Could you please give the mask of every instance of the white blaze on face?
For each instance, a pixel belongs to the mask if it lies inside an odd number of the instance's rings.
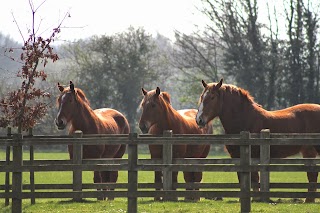
[[[60,115],[62,107],[62,105],[64,102],[64,101],[66,94],[63,94],[61,98],[60,107],[59,105],[58,117]]]
[[[199,120],[203,112],[203,107],[204,109],[203,105],[203,101],[208,94],[208,92],[207,90],[204,94],[200,104],[196,118],[197,122],[199,122]]]
[[[55,119],[56,125],[58,126],[62,126],[60,125],[61,123],[62,121],[62,125],[65,126],[67,122],[66,118],[62,115],[61,114],[62,105],[64,101],[65,97],[65,93],[61,98],[61,100],[58,113],[56,118]],[[60,128],[62,129],[65,127]]]

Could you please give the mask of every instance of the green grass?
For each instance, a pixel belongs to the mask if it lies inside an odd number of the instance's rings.
[[[127,212],[127,199],[123,198],[117,198],[113,201],[96,201],[96,199],[87,199],[83,202],[71,202],[70,199],[36,199],[36,205],[30,205],[30,200],[23,200],[23,212],[86,212]],[[240,206],[239,199],[235,198],[226,198],[222,201],[215,201],[202,198],[200,202],[195,203],[182,201],[176,202],[154,202],[152,198],[138,198],[138,212],[199,212],[203,213],[222,212],[240,212]],[[308,213],[315,212],[319,212],[319,203],[311,204],[296,203],[289,199],[281,199],[277,205],[273,205],[264,203],[252,203],[252,212],[298,212],[303,212]],[[35,172],[35,179],[36,183],[72,183],[72,172]],[[235,172],[205,172],[203,178],[203,182],[226,183],[237,183],[237,176]],[[271,182],[307,182],[306,173],[302,172],[296,173],[284,173],[279,172],[275,173],[271,173]],[[67,153],[41,153],[35,152],[35,159],[68,159]],[[154,172],[139,172],[139,183],[152,183],[154,179]],[[93,176],[92,172],[83,172],[83,183],[92,183]],[[4,207],[4,199],[0,199],[0,212],[11,212],[11,206]],[[119,175],[119,183],[127,183],[127,172],[121,171]],[[29,184],[29,173],[23,173],[23,183]],[[4,173],[0,173],[0,183],[4,184]],[[178,177],[180,182],[184,182],[182,173],[180,172]],[[0,160],[5,159],[4,153],[0,151]],[[140,158],[149,158],[149,155],[141,155]],[[27,159],[29,158],[26,152],[23,158]],[[226,156],[217,156],[221,158]]]
[[[112,201],[97,201],[89,199],[83,202],[71,202],[70,200],[42,199],[36,200],[36,205],[30,205],[30,200],[23,200],[23,212],[44,213],[53,213],[60,212],[64,213],[71,212],[108,212],[112,213],[117,212],[127,212],[127,200],[123,198],[119,198]],[[155,202],[150,198],[144,198],[142,199],[138,199],[138,212],[143,212],[154,213],[158,212],[165,213],[177,212],[186,213],[190,212],[191,213],[231,213],[240,212],[240,204],[237,199],[224,199],[224,201],[214,201],[202,199],[201,201],[196,203],[179,201],[180,202]],[[319,203],[313,204],[294,203],[290,201],[285,202],[274,205],[263,203],[252,203],[251,212],[256,213],[260,212],[275,213],[283,212],[298,213],[319,213]],[[0,212],[11,212],[11,207],[4,207],[4,203],[0,203]]]

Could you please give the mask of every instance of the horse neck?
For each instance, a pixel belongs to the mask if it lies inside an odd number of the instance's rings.
[[[241,100],[243,97],[238,96],[234,97],[227,97],[235,94],[228,94],[224,96],[222,110],[219,116],[222,125],[223,125],[224,129],[227,134],[237,134],[243,131],[252,131],[250,123],[252,123],[252,119],[254,119],[253,123],[254,122],[258,122],[259,119],[261,119],[261,112],[264,110],[255,103],[253,103],[248,100]]]
[[[163,107],[165,119],[162,123],[161,125],[164,131],[165,130],[173,130],[175,133],[179,127],[181,123],[182,117],[171,105],[163,105]]]
[[[80,130],[84,133],[97,133],[97,132],[98,127],[96,121],[98,119],[96,115],[90,107],[90,106],[87,105],[83,103],[79,102],[79,106],[76,108],[74,112],[75,116],[74,115],[71,121],[72,128],[75,132],[75,130]]]

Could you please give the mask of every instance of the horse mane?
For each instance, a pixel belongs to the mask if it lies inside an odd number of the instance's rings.
[[[82,90],[78,88],[75,88],[75,91],[78,97],[80,97],[80,99],[84,102],[89,106],[90,106],[90,103],[86,96]]]
[[[170,99],[170,95],[168,93],[164,92],[162,92],[159,96],[159,98],[161,106],[166,108],[167,110],[170,106],[171,107]]]
[[[170,102],[170,97],[169,93],[165,92],[161,92],[158,98],[159,98],[160,104],[165,113],[166,119],[169,124],[170,127],[172,125],[168,112],[171,110],[169,109],[173,110],[173,112],[175,111],[172,106]],[[179,114],[178,112],[177,114]]]
[[[170,98],[170,94],[166,92],[162,92],[160,95],[161,96],[162,94],[162,98],[169,104],[171,104]]]
[[[256,104],[253,97],[250,94],[247,90],[240,88],[234,85],[228,84],[223,84],[221,87],[222,91],[232,94],[236,94],[237,95],[243,100],[247,101],[252,104]],[[257,104],[257,105],[261,106],[258,104]]]

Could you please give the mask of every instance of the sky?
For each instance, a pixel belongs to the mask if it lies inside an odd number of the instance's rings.
[[[204,23],[205,17],[196,9],[202,5],[201,0],[30,0],[33,4],[34,8],[38,8],[35,14],[35,24],[37,31],[37,35],[47,38],[51,33],[53,28],[63,21],[61,31],[59,35],[59,41],[75,41],[75,40],[89,37],[93,35],[110,35],[122,32],[126,30],[131,26],[136,27],[142,27],[149,33],[154,35],[159,33],[174,41],[174,30],[178,30],[185,33],[190,33],[195,29],[194,24],[200,25]],[[30,8],[29,0],[9,0],[2,4],[0,16],[1,24],[1,32],[19,42],[23,41],[21,33],[25,39],[29,34],[28,30],[32,28],[32,12]],[[70,16],[63,20],[68,12]],[[19,32],[20,28],[21,34]]]

